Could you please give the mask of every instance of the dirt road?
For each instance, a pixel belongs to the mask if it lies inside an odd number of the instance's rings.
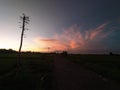
[[[54,68],[53,72],[54,82],[53,88],[54,86],[54,90],[120,90],[120,86],[119,86],[120,84],[117,83],[110,80],[104,78],[91,71],[87,70],[83,68],[79,65],[71,62],[67,60],[63,57],[59,56],[55,56],[54,59]]]

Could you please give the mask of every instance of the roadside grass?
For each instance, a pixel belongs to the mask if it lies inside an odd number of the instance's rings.
[[[93,71],[104,77],[112,79],[117,81],[120,82],[120,56],[116,55],[112,56],[106,55],[69,55],[67,58],[73,62],[79,64],[83,67]]]
[[[16,65],[18,61],[18,54],[10,54],[0,55],[0,76],[3,76],[3,78],[0,78],[0,89],[3,90],[3,89],[6,90],[12,89],[17,90],[46,90],[47,86],[48,88],[48,83],[50,84],[52,68],[53,61],[51,57],[50,58],[48,54],[34,54],[28,53],[30,54],[22,53],[21,56],[20,60],[21,66],[20,70],[19,70],[11,75],[6,77],[4,77],[4,73],[5,74],[11,71],[15,68],[16,68]]]
[[[3,58],[0,58],[0,75],[1,75],[8,72],[14,68],[15,68],[16,63],[16,59],[14,58],[10,58],[4,57],[6,58],[1,57]]]

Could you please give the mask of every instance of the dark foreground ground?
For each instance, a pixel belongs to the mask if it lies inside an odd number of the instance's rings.
[[[50,90],[47,88],[51,88],[51,83],[52,75],[51,77],[53,63],[52,59],[47,55],[42,55],[40,54],[36,55],[36,54],[32,56],[27,54],[26,54],[24,55],[23,55],[20,61],[20,65],[18,66],[15,65],[17,64],[19,59],[18,59],[15,54],[15,56],[11,55],[13,56],[7,55],[9,56],[1,56],[0,61],[0,90]],[[47,59],[48,58],[50,59]]]
[[[79,59],[76,63],[75,57],[65,56],[64,55],[50,54],[23,54],[22,58],[21,59],[21,64],[20,68],[16,68],[16,63],[18,59],[17,59],[15,55],[4,55],[6,56],[1,55],[0,58],[0,90],[120,90],[120,83],[110,78],[104,77],[105,76],[98,73],[93,70],[87,68],[83,66],[83,61],[81,64],[78,63],[85,58],[80,58],[83,56],[78,57]],[[96,66],[96,63],[92,61],[93,64],[89,64],[90,66],[94,66],[94,63]],[[99,56],[95,56],[94,60],[95,59]],[[85,62],[87,62],[87,66],[88,65],[88,61],[84,61]],[[98,71],[102,71],[101,70],[97,68]],[[110,67],[107,63],[106,65]],[[111,68],[107,70],[112,70]],[[110,56],[107,56],[108,60],[109,59],[108,57]],[[119,69],[115,70],[118,71],[118,70]],[[98,61],[97,62],[99,65]]]
[[[116,81],[109,80],[111,79],[104,78],[100,75],[97,74],[93,72],[83,68],[79,65],[71,62],[62,57],[58,56],[57,55],[54,59],[54,69],[53,76],[54,74],[54,79],[56,82],[54,86],[54,90],[120,90],[120,86],[119,86],[120,84],[115,82]]]

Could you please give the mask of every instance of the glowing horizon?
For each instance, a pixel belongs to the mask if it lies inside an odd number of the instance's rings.
[[[67,28],[64,28],[61,33],[56,33],[50,38],[44,37],[40,37],[24,38],[23,43],[22,51],[26,51],[43,52],[47,52],[52,51],[50,52],[59,51],[67,51],[71,52],[74,51],[78,52],[90,50],[90,49],[93,50],[99,49],[103,49],[107,48],[102,45],[104,44],[101,44],[101,40],[107,38],[111,35],[115,33],[116,30],[113,29],[105,32],[106,29],[109,24],[110,23],[105,23],[100,25],[95,28],[89,29],[84,32],[80,32],[81,30],[81,28],[77,25],[73,25]],[[0,48],[11,49],[18,51],[19,47],[20,40],[19,42],[20,37],[18,40],[14,40],[16,39],[5,37],[7,38],[1,39],[0,44]],[[112,28],[114,27],[110,27],[108,28]],[[20,32],[19,34],[21,34]]]

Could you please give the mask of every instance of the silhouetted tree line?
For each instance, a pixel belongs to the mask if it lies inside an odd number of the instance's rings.
[[[61,54],[64,56],[67,56],[68,54],[68,52],[67,51],[63,51]]]
[[[12,49],[0,49],[0,54],[6,54],[13,53],[17,53],[19,52]],[[31,54],[29,53],[36,54],[40,54],[40,52],[36,52],[28,51],[24,51],[20,53],[22,53]]]
[[[17,51],[10,49],[0,49],[0,53],[2,54],[13,53],[17,53]]]

